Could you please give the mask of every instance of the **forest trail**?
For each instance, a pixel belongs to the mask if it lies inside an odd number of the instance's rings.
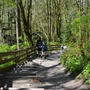
[[[42,86],[38,86],[41,88],[45,88],[45,90],[87,90],[90,88],[88,87],[85,85],[84,85],[82,80],[78,80],[71,76],[70,75],[69,73],[65,73],[65,67],[63,67],[60,63],[60,53],[58,52],[52,52],[51,54],[50,52],[49,58],[48,56],[46,60],[44,60],[40,59],[42,60],[38,59],[34,60],[34,62],[38,63],[36,64],[41,64],[40,67],[38,74],[44,76],[43,78],[42,76],[41,83],[42,81]]]
[[[82,80],[79,80],[75,79],[72,77],[67,73],[65,73],[65,69],[60,63],[60,52],[51,52],[47,58],[48,59],[38,58],[34,59],[33,62],[28,62],[24,65],[21,67],[20,67],[15,71],[9,72],[5,77],[5,85],[7,86],[3,86],[9,88],[7,89],[0,89],[3,90],[88,90],[88,87],[83,84]]]

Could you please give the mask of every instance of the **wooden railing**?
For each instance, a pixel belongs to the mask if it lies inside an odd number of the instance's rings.
[[[60,45],[47,45],[48,51],[51,51],[60,50]]]
[[[6,63],[11,63],[10,67],[11,66],[16,66],[16,65],[21,63],[28,59],[29,58],[30,58],[36,54],[36,47],[30,47],[32,48],[23,49],[21,50],[8,52],[0,53],[0,65],[4,66],[3,65],[5,66]],[[0,69],[0,72],[3,72],[6,68],[7,70],[7,65],[4,69]]]
[[[29,59],[36,54],[36,47],[33,47],[29,48],[16,51],[6,52],[4,52],[0,53],[0,65],[3,65],[7,63],[12,63],[9,68],[8,66],[7,68],[7,65],[4,69],[0,69],[0,73],[5,72],[5,70],[9,69],[11,66],[14,67],[12,66],[17,66],[19,64],[24,62],[28,59]],[[47,45],[48,51],[51,51],[60,50],[60,45]]]

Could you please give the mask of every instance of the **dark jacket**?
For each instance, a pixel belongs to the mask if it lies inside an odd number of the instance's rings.
[[[40,40],[38,40],[36,46],[38,47],[42,46],[42,41]]]

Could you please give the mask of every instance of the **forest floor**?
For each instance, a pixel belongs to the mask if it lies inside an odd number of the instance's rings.
[[[8,72],[5,77],[4,83],[5,85],[3,86],[8,88],[6,89],[0,89],[3,90],[90,90],[89,87],[83,84],[83,80],[79,80],[75,78],[76,77],[70,75],[69,73],[65,73],[65,67],[63,67],[60,63],[60,52],[50,52],[48,55],[47,59],[39,58],[34,59],[33,62],[27,62],[23,65],[22,66],[17,68],[17,70],[13,70],[12,72]]]

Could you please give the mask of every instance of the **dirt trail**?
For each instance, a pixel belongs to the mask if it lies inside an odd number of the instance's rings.
[[[60,52],[51,52],[47,58],[48,59],[37,58],[33,60],[33,62],[30,61],[18,67],[17,70],[11,71],[13,72],[8,72],[5,77],[3,86],[4,84],[4,89],[3,88],[1,89],[0,90],[89,90],[88,87],[83,84],[82,80],[76,80],[76,79],[71,77],[69,74],[65,73],[65,69],[60,63]]]
[[[65,73],[65,69],[60,63],[60,53],[58,52],[53,52],[51,53],[50,53],[48,57],[46,58],[48,59],[42,59],[38,58],[34,60],[35,63],[40,65],[40,67],[38,69],[38,75],[42,76],[41,81],[42,85],[38,87],[45,88],[45,90],[89,90],[87,86],[83,84],[83,81],[81,80],[77,80],[69,75],[70,74]]]

